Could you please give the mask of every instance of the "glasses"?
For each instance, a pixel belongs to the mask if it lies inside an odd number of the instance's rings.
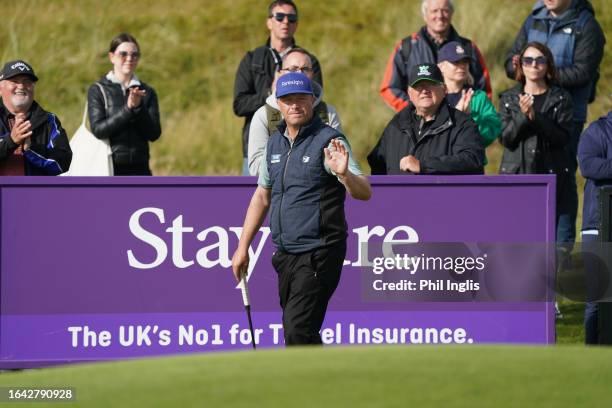
[[[547,58],[544,56],[539,56],[537,57],[522,57],[521,62],[522,60],[522,65],[527,66],[531,66],[535,63],[537,65],[543,65],[547,64]]]
[[[122,59],[125,59],[129,56],[133,59],[135,60],[140,58],[141,55],[140,52],[134,52],[120,51],[115,54],[119,55]]]
[[[310,67],[305,66],[303,67],[294,66],[290,67],[281,69],[281,71],[286,72],[300,72],[305,74],[308,73],[312,72],[314,70]]]
[[[279,22],[283,22],[285,18],[286,16],[287,18],[289,23],[295,23],[299,20],[297,14],[291,13],[287,13],[277,12],[272,15],[269,16],[269,18],[273,18],[277,21]]]

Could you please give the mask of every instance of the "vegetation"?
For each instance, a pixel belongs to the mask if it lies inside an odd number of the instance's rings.
[[[234,116],[232,109],[234,75],[239,62],[246,51],[263,44],[267,36],[265,21],[268,1],[236,0],[229,2],[206,0],[140,0],[130,1],[104,0],[28,0],[3,4],[3,23],[0,29],[0,56],[2,61],[20,58],[32,63],[40,79],[36,97],[43,106],[59,115],[70,135],[76,130],[80,122],[88,86],[110,69],[107,52],[110,39],[119,32],[127,31],[135,35],[141,44],[143,55],[138,72],[141,79],[155,87],[160,97],[163,137],[153,145],[152,167],[156,175],[238,175],[241,167],[241,136],[242,119]],[[387,59],[394,43],[422,25],[418,1],[337,0],[333,2],[310,0],[298,2],[300,19],[297,35],[298,43],[315,53],[322,63],[327,101],[337,107],[345,130],[362,165],[368,169],[365,157],[393,114],[377,93]],[[461,34],[473,39],[484,54],[492,76],[495,95],[512,85],[503,72],[503,60],[522,22],[530,10],[533,0],[499,1],[458,0],[453,23]],[[611,89],[612,67],[609,51],[602,65],[602,73],[598,88],[599,98],[590,108],[590,121],[600,116],[612,106]],[[609,32],[612,15],[606,12],[606,0],[592,0],[602,26]],[[487,173],[496,174],[501,150],[496,142],[489,148]]]

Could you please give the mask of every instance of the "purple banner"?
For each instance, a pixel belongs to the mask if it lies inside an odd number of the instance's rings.
[[[231,274],[230,260],[240,235],[245,212],[255,185],[255,179],[238,177],[132,178],[78,178],[4,177],[0,182],[1,239],[0,278],[0,367],[15,367],[58,362],[122,358],[173,353],[206,351],[247,347],[239,340],[246,323],[240,293]],[[368,203],[347,199],[348,250],[341,282],[331,302],[322,336],[328,344],[427,343],[550,343],[554,341],[554,313],[550,302],[447,302],[379,301],[364,297],[362,273],[374,256],[367,253],[368,243],[406,244],[443,242],[554,243],[554,176],[469,176],[463,177],[371,177],[374,195]],[[276,274],[270,263],[273,247],[266,222],[252,243],[249,281],[255,327],[260,331],[259,345],[272,347],[282,345]]]

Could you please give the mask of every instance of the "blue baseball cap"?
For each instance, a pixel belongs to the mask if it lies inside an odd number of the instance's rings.
[[[462,60],[471,60],[471,58],[464,46],[460,43],[456,41],[451,41],[440,48],[438,52],[438,62],[449,61],[455,63]]]
[[[285,74],[278,78],[276,84],[276,97],[279,98],[291,94],[307,94],[314,95],[311,82],[307,76],[300,72],[292,72]]]

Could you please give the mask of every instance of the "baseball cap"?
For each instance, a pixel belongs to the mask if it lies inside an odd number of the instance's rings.
[[[464,46],[460,43],[456,41],[451,41],[440,48],[438,55],[438,62],[449,61],[454,63],[463,60],[472,58],[468,55],[466,50]]]
[[[300,72],[291,72],[278,77],[276,85],[276,97],[279,98],[291,94],[308,94],[313,95],[312,85],[310,80],[307,76]]]
[[[38,78],[35,74],[33,68],[29,64],[22,60],[14,60],[6,63],[0,72],[0,80],[5,80],[14,77],[18,75],[27,75],[31,77],[34,81],[38,81]]]
[[[427,80],[439,84],[443,84],[444,82],[443,77],[441,72],[436,64],[424,63],[426,64],[418,64],[411,67],[409,75],[409,86],[412,87],[417,83],[423,80]]]

